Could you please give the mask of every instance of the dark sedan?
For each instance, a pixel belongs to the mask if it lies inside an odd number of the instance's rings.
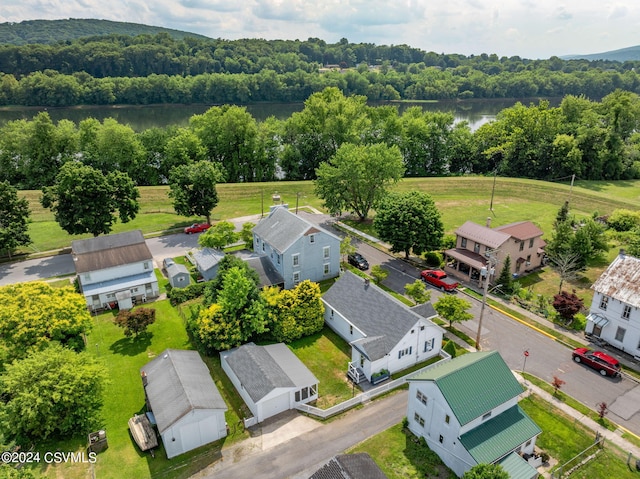
[[[369,264],[368,262],[361,254],[357,253],[353,253],[353,254],[348,255],[348,263],[354,266],[363,271],[368,269],[369,268]]]

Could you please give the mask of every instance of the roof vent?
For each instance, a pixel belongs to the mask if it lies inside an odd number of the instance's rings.
[[[622,247],[619,251],[619,255],[622,259],[623,258],[626,256],[626,252],[624,248],[623,250]]]
[[[370,282],[371,281],[367,278],[364,279],[365,288],[369,286]]]
[[[486,222],[486,227],[489,228],[491,227],[491,222],[492,218],[491,217],[487,217]]]

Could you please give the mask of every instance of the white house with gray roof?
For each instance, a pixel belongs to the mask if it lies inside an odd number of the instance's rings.
[[[636,357],[640,357],[640,259],[626,254],[622,249],[620,253],[592,286],[594,293],[585,329],[586,333],[602,339],[608,343]]]
[[[159,289],[157,279],[154,272],[153,258],[140,229],[122,233],[72,241],[72,256],[81,291],[85,298],[89,309],[96,310],[113,308],[130,309],[134,304],[159,296]]]
[[[430,304],[420,305],[417,311],[410,308],[368,281],[346,270],[322,297],[325,308],[325,323],[352,346],[352,356],[348,372],[349,376],[357,383],[364,379],[372,381],[372,375],[385,370],[392,374],[438,355],[441,348],[444,330],[429,320],[438,315]]]
[[[254,416],[258,423],[270,417],[290,409],[294,409],[296,405],[313,401],[318,398],[318,380],[284,343],[280,343],[264,346],[258,346],[253,343],[248,343],[232,350],[221,352],[221,366]]]
[[[273,209],[268,216],[260,221],[253,229],[254,243],[254,251],[267,257],[279,274],[283,277],[285,289],[293,288],[300,282],[307,279],[316,282],[337,276],[340,268],[340,238],[324,229],[291,212],[285,206],[280,206]]]
[[[227,407],[210,374],[209,370],[197,351],[167,349],[140,369],[146,397],[148,410],[152,412],[168,458],[173,457],[222,438],[226,436],[225,412]]]

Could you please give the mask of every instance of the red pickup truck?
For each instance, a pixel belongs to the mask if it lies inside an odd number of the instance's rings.
[[[452,291],[456,289],[459,284],[457,281],[450,279],[444,271],[440,270],[425,270],[421,272],[421,278],[426,282],[443,291]]]

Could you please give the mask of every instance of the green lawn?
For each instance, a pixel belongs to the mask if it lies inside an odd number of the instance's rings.
[[[347,343],[329,328],[325,326],[322,331],[311,336],[305,337],[291,343],[290,346],[295,355],[306,365],[319,381],[319,397],[317,401],[317,407],[325,409],[352,397],[353,393],[352,386],[346,377],[347,367],[351,357],[350,347]],[[356,395],[359,390],[355,390]]]
[[[444,479],[455,479],[456,475],[445,466],[437,455],[431,451],[423,440],[419,440],[409,431],[403,428],[401,423],[394,426],[348,450],[347,453],[358,453],[365,452],[369,454],[389,479],[403,479],[416,478],[433,479],[437,478]]]
[[[205,358],[216,384],[228,403],[229,410],[226,419],[231,428],[231,434],[223,440],[190,452],[169,461],[161,445],[153,459],[149,453],[141,453],[130,437],[127,422],[132,415],[144,411],[144,393],[140,377],[139,369],[167,348],[192,349],[182,321],[176,310],[165,300],[145,305],[156,309],[156,322],[148,328],[148,335],[136,339],[126,338],[121,330],[112,323],[113,313],[104,313],[95,317],[93,330],[87,335],[87,351],[104,363],[110,379],[107,389],[102,415],[109,446],[107,450],[99,454],[95,469],[95,477],[121,479],[125,470],[127,477],[144,478],[183,478],[195,473],[212,462],[218,457],[223,442],[235,441],[247,437],[243,428],[239,428],[238,405],[237,395],[219,366],[219,358]],[[64,477],[65,479],[84,478],[89,474],[87,464],[54,466],[43,472],[50,478]],[[86,446],[86,439],[80,438],[73,441],[44,445],[45,450],[60,450],[64,451],[81,450]]]

